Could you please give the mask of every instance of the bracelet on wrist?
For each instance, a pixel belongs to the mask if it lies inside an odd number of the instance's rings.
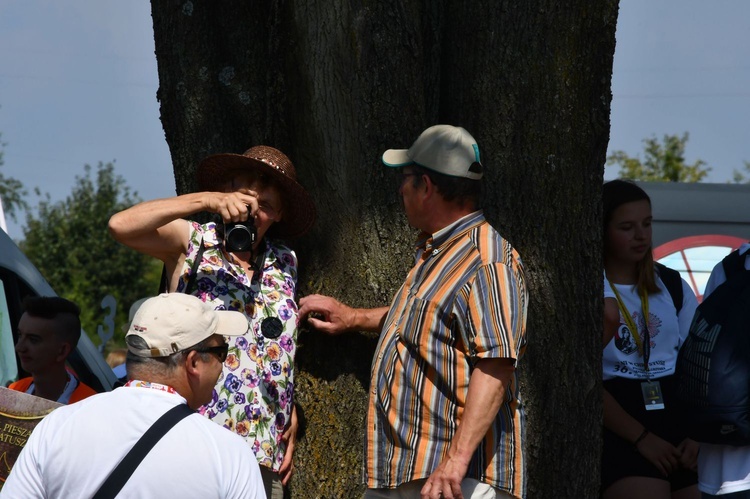
[[[633,443],[633,446],[637,449],[638,444],[649,434],[649,430],[645,429],[643,431]]]

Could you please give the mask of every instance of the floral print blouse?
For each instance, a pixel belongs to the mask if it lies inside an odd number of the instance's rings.
[[[247,317],[250,327],[246,335],[230,338],[229,352],[210,403],[199,410],[205,416],[244,438],[252,448],[260,465],[278,472],[286,447],[281,438],[291,415],[293,405],[294,363],[296,348],[298,316],[295,295],[297,275],[297,258],[292,250],[277,242],[266,239],[261,271],[256,270],[249,280],[243,269],[231,262],[232,257],[224,253],[214,223],[202,225],[192,221],[189,247],[177,292],[184,292],[202,239],[205,248],[191,293],[221,309],[242,311]],[[281,322],[281,334],[274,338],[273,328],[262,327],[263,320],[276,317]]]

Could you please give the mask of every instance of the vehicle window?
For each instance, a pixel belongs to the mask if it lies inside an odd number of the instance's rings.
[[[6,296],[5,287],[4,283],[0,280],[0,385],[6,386],[18,377],[18,370],[15,356],[13,332],[11,326],[10,313]]]

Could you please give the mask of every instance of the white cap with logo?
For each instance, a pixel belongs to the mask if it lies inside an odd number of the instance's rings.
[[[226,336],[241,336],[248,331],[248,321],[244,314],[234,311],[216,310],[209,304],[205,303],[195,296],[179,293],[164,293],[144,301],[137,310],[125,338],[130,352],[141,357],[165,357],[193,346],[215,334]],[[143,341],[134,340],[136,337]],[[139,348],[142,344],[146,348]]]
[[[446,175],[477,180],[482,179],[483,169],[480,160],[479,148],[474,138],[464,128],[447,125],[435,125],[424,131],[417,139],[409,149],[390,149],[383,154],[382,160],[385,165],[391,167],[402,167],[415,164]]]

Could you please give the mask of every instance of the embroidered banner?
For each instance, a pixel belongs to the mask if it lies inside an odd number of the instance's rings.
[[[0,387],[0,488],[1,488],[9,474],[12,467],[34,428],[47,414],[62,404],[24,393]]]

